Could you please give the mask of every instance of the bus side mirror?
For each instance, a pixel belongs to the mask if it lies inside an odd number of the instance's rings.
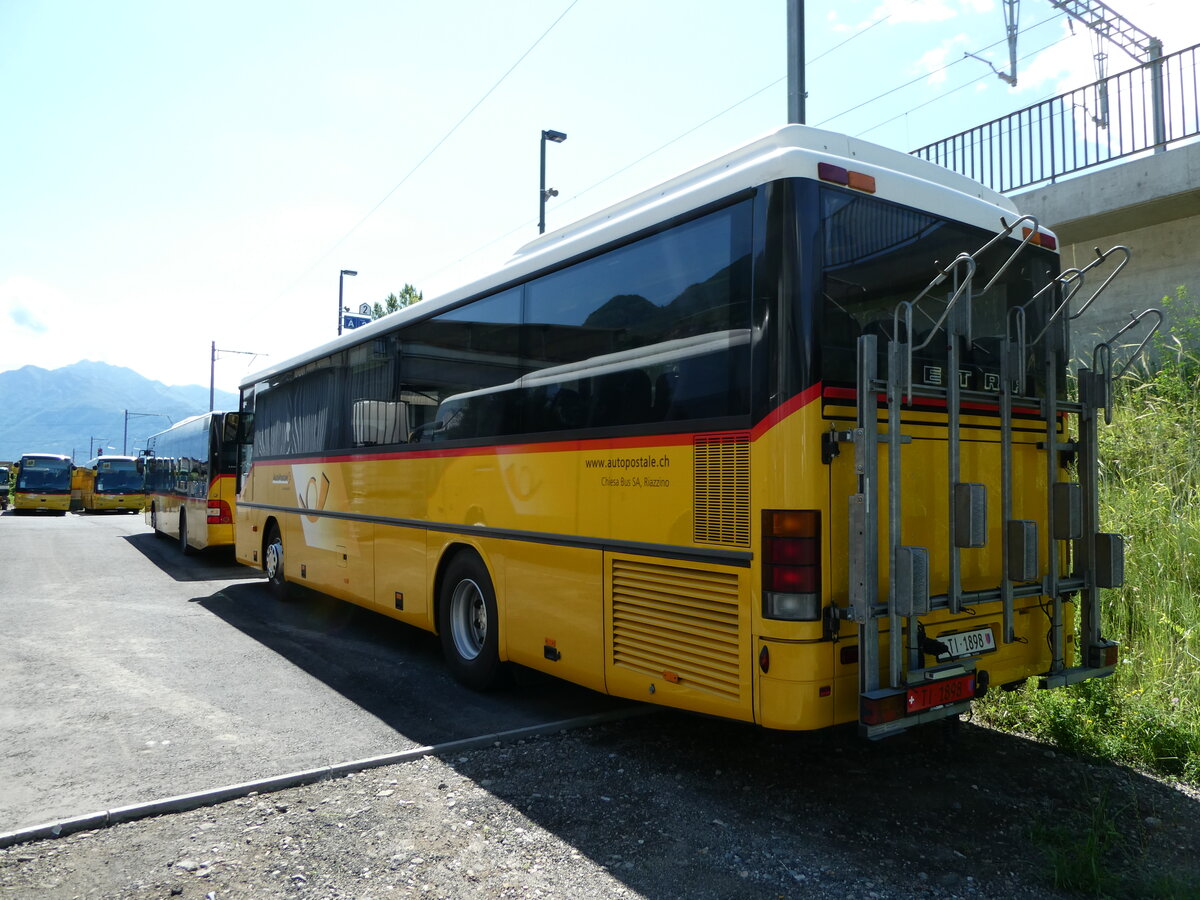
[[[139,475],[145,475],[145,462],[144,457],[139,456],[136,461],[135,465],[137,471]]]

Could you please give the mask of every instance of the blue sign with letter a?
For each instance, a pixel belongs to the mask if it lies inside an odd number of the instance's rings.
[[[343,325],[344,329],[353,329],[367,324],[372,321],[371,317],[351,314],[343,314]]]

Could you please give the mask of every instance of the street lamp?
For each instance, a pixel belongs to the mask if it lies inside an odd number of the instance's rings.
[[[546,189],[546,142],[562,143],[568,136],[562,132],[551,130],[541,130],[540,155],[539,234],[544,233],[545,229],[545,205],[548,198],[558,196],[558,191],[552,188]]]
[[[344,276],[356,276],[358,271],[342,269],[339,275],[338,323],[338,328],[337,332],[339,336],[342,334],[343,314],[346,310],[343,306],[343,284]]]

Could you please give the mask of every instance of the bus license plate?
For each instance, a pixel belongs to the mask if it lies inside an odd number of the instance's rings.
[[[970,699],[974,697],[975,689],[975,674],[968,674],[910,687],[907,692],[907,712],[911,714],[935,707]]]
[[[985,627],[970,631],[954,634],[939,635],[936,639],[947,647],[947,652],[938,654],[937,658],[939,662],[952,660],[997,650],[992,627]]]

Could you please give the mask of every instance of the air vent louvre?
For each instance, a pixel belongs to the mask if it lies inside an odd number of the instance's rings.
[[[740,699],[738,583],[737,574],[615,559],[612,565],[612,648],[614,664],[658,679],[670,672],[680,683],[736,701]]]
[[[694,539],[697,543],[729,545],[748,547],[750,542],[749,487],[749,432],[725,432],[695,436],[693,445],[694,483],[693,513]]]

